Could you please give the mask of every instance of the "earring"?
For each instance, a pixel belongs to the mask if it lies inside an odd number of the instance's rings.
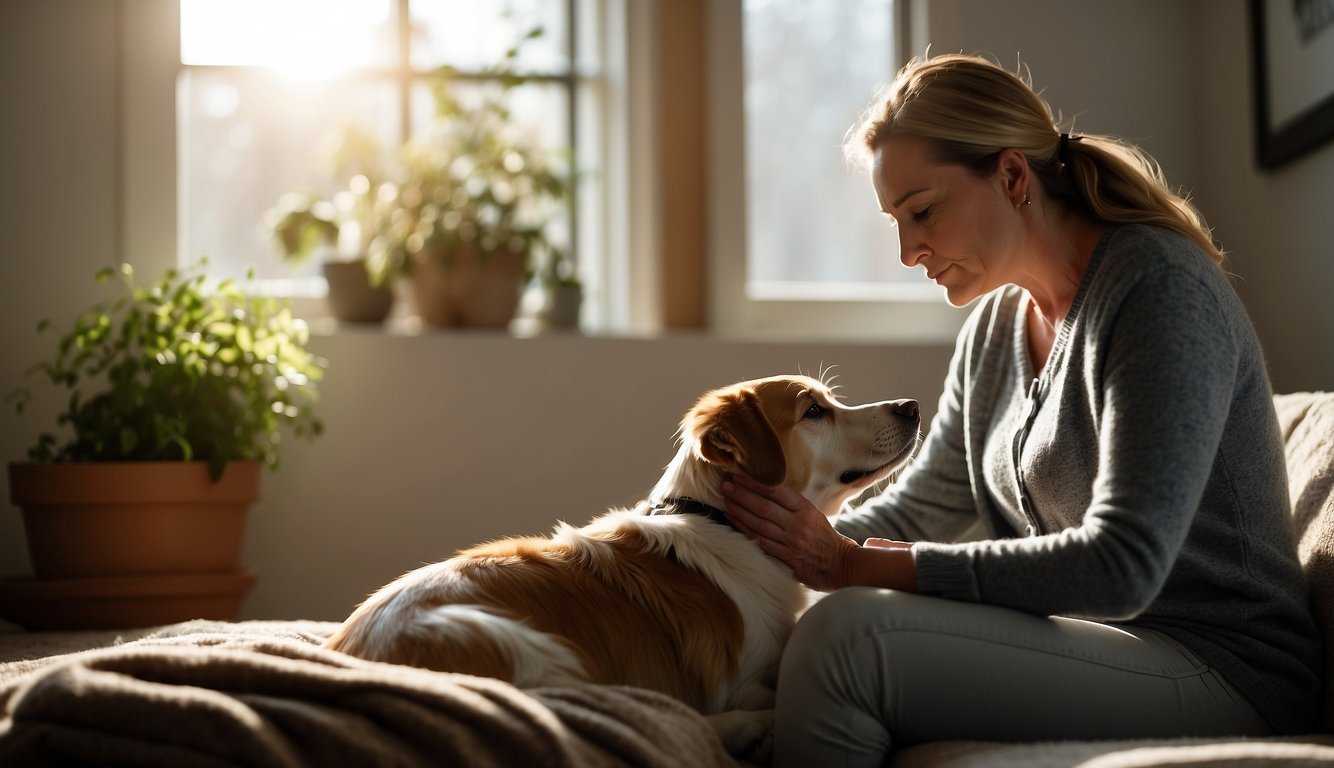
[[[1026,192],[1023,202],[1024,205],[1031,205],[1032,201],[1029,195]]]

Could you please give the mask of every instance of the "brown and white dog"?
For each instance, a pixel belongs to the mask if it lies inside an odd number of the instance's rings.
[[[521,687],[592,683],[632,685],[668,693],[710,716],[728,748],[736,752],[766,734],[764,714],[758,721],[735,710],[771,710],[778,659],[795,620],[808,604],[808,594],[785,565],[771,558],[725,521],[720,485],[729,473],[744,473],[766,484],[785,483],[832,517],[848,499],[906,464],[918,445],[920,420],[916,401],[898,400],[853,407],[842,405],[825,384],[806,376],[782,376],[739,383],[705,394],[681,422],[679,451],[647,499],[631,509],[610,511],[578,529],[561,522],[550,537],[506,538],[464,551],[449,560],[414,570],[379,590],[357,608],[325,645],[358,657],[502,679]]]

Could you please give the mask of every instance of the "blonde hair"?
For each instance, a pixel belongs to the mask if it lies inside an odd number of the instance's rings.
[[[1024,79],[981,57],[953,54],[910,61],[849,134],[844,153],[864,162],[889,138],[903,134],[925,139],[933,146],[937,161],[965,166],[982,177],[994,173],[1000,150],[1013,147],[1023,152],[1045,193],[1059,203],[1106,224],[1141,223],[1172,229],[1191,239],[1218,263],[1224,258],[1203,218],[1187,197],[1171,190],[1158,163],[1141,149],[1109,136],[1094,135],[1064,136],[1048,105]]]

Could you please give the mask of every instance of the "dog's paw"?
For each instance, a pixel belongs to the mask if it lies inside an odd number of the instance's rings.
[[[773,747],[774,710],[732,710],[707,717],[724,746],[731,755],[747,762],[766,766],[771,762]]]

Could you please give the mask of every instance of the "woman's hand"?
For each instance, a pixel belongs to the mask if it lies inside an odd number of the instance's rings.
[[[861,549],[854,541],[838,533],[823,513],[797,492],[785,486],[765,486],[743,475],[736,475],[722,486],[727,516],[740,531],[755,540],[764,552],[788,565],[799,580],[813,589],[831,591],[847,585],[848,559]]]
[[[727,516],[741,532],[755,540],[764,552],[788,565],[801,582],[818,591],[830,591],[853,585],[876,586],[908,591],[916,591],[916,569],[910,543],[880,538],[869,538],[863,546],[837,532],[824,514],[800,494],[785,486],[765,486],[743,475],[734,475],[722,488]]]

